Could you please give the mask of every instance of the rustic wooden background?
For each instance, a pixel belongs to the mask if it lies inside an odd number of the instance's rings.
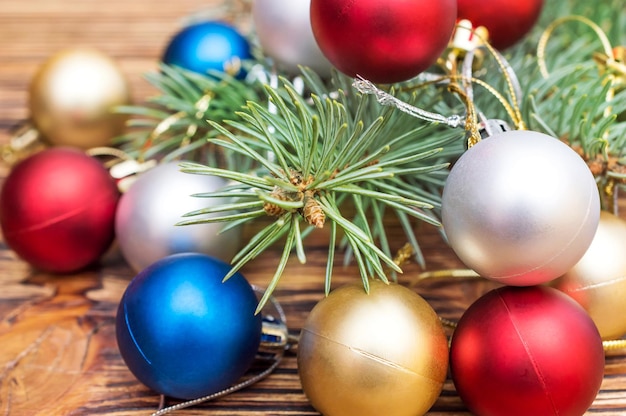
[[[136,381],[126,368],[117,351],[114,334],[114,316],[117,302],[133,275],[114,246],[98,267],[71,276],[50,276],[32,269],[0,242],[0,414],[16,416],[39,415],[148,415],[157,409],[159,397]],[[156,92],[143,80],[143,74],[156,68],[156,63],[169,37],[190,18],[215,15],[223,4],[213,0],[183,0],[164,2],[140,0],[0,0],[0,144],[8,142],[14,129],[27,119],[27,86],[36,69],[51,54],[65,47],[81,44],[95,46],[118,61],[131,83],[135,102],[141,102]],[[279,368],[267,379],[247,389],[213,402],[176,412],[181,415],[316,415],[303,394],[298,379],[294,352],[287,354]],[[309,242],[310,253],[307,265],[291,262],[275,294],[287,313],[289,328],[296,335],[313,305],[322,298],[325,255],[324,232]],[[456,320],[473,300],[492,287],[490,283],[469,279],[417,281],[418,267],[410,263],[400,281],[423,295],[442,316]],[[589,414],[626,415],[626,356],[618,353],[607,357],[606,375],[601,391]],[[417,225],[429,270],[460,267],[459,262],[432,227]],[[429,415],[468,415],[449,380]],[[265,286],[273,270],[278,253],[270,251],[243,272],[254,285]],[[356,269],[339,267],[337,271],[334,286],[358,279]],[[249,28],[245,5],[226,1],[237,14],[242,30]],[[0,177],[6,177],[9,167],[0,163]],[[391,222],[392,233],[401,236],[401,231]]]

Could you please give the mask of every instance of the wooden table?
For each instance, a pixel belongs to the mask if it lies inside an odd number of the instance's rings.
[[[0,242],[0,414],[15,416],[38,415],[148,415],[157,409],[159,397],[136,381],[121,359],[115,342],[114,319],[117,302],[133,274],[114,246],[98,266],[75,275],[51,276],[33,270]],[[143,74],[154,69],[167,40],[189,17],[215,13],[216,0],[183,0],[167,2],[128,0],[1,0],[0,5],[0,143],[8,143],[13,129],[28,117],[26,106],[28,82],[45,58],[64,47],[80,44],[95,46],[118,61],[132,85],[135,102],[141,102],[155,92],[143,79]],[[316,415],[301,389],[297,373],[295,354],[290,352],[270,377],[247,389],[218,400],[174,413],[181,415]],[[322,297],[325,260],[325,235],[323,231],[308,243],[309,255],[307,265],[290,262],[275,296],[285,309],[290,330],[296,335],[309,311]],[[494,285],[481,280],[469,279],[417,281],[418,267],[409,263],[400,281],[423,295],[442,316],[456,320],[470,303]],[[589,414],[626,415],[626,355],[616,354],[607,357],[606,374],[601,391]],[[419,235],[430,271],[462,266],[432,227],[419,224]],[[429,415],[469,415],[455,392],[452,382],[448,380],[441,395]],[[272,251],[263,256],[243,272],[254,285],[265,286],[274,269],[278,251]],[[338,267],[333,286],[355,281],[358,275],[356,267]],[[393,235],[402,236],[401,230],[393,223],[389,226]],[[8,166],[0,165],[0,177],[6,177]],[[247,18],[239,18],[243,29],[250,27]]]

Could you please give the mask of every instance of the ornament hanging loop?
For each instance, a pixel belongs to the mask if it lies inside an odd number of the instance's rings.
[[[87,150],[86,154],[93,157],[106,158],[111,159],[103,163],[111,175],[117,182],[118,188],[122,193],[126,192],[132,183],[136,179],[138,174],[142,173],[156,166],[157,160],[150,160],[143,162],[138,161],[122,150],[110,147],[96,147]]]
[[[467,147],[471,148],[481,140],[481,136],[478,129],[478,118],[476,109],[470,96],[463,90],[459,84],[455,83],[451,83],[448,87],[449,91],[456,94],[464,103],[467,113],[465,123],[465,129],[467,136]]]
[[[537,55],[539,68],[543,77],[546,79],[550,76],[547,66],[545,56],[548,42],[552,34],[557,27],[568,22],[579,22],[584,24],[590,28],[596,34],[602,45],[603,53],[598,53],[594,54],[594,59],[599,65],[602,70],[609,70],[609,82],[612,84],[606,94],[606,102],[611,101],[615,94],[615,87],[626,75],[626,67],[620,59],[620,48],[613,48],[608,37],[601,27],[591,20],[583,16],[575,15],[571,15],[555,20],[552,24],[547,27],[540,38],[537,48]],[[611,112],[611,108],[607,107],[605,111],[605,116],[609,116]]]
[[[2,146],[2,160],[9,165],[13,165],[33,153],[44,148],[45,144],[41,141],[41,137],[39,132],[30,121],[26,121],[17,127],[10,140],[8,143]]]
[[[547,66],[545,56],[548,42],[554,31],[558,26],[568,22],[579,22],[584,24],[593,30],[598,37],[601,43],[608,62],[615,62],[615,58],[613,49],[607,35],[605,33],[595,22],[583,16],[574,15],[572,16],[567,16],[557,19],[548,26],[540,38],[537,48],[537,55],[539,68],[543,77],[547,79],[550,75]]]
[[[450,80],[461,80],[462,86],[470,102],[473,102],[473,88],[472,83],[476,83],[484,88],[498,99],[509,115],[517,130],[527,130],[521,114],[522,90],[518,79],[512,67],[500,52],[495,49],[488,41],[489,33],[483,26],[473,27],[471,22],[462,19],[458,23],[449,47],[450,51],[446,61],[441,64],[448,71]],[[510,102],[492,86],[473,76],[473,71],[476,64],[480,64],[485,59],[484,48],[494,59],[505,81]]]
[[[584,16],[572,15],[555,20],[552,24],[547,27],[540,38],[537,48],[537,58],[540,71],[545,80],[550,76],[547,66],[545,56],[548,42],[552,34],[557,27],[568,22],[580,22],[591,28],[601,42],[603,50],[603,54],[594,53],[594,60],[599,64],[601,69],[610,70],[609,79],[611,87],[606,94],[606,102],[611,101],[615,94],[615,87],[621,77],[614,74],[622,72],[626,77],[626,66],[619,62],[619,48],[613,48],[606,34],[599,25]],[[605,111],[606,116],[610,115],[611,110],[608,106]]]
[[[476,83],[484,88],[496,98],[502,105],[518,130],[525,130],[526,128],[522,118],[520,107],[520,103],[522,99],[522,93],[521,86],[514,70],[505,58],[496,50],[486,43],[484,47],[490,50],[496,60],[507,85],[509,95],[512,99],[510,104],[504,96],[493,87],[482,80],[474,78],[472,73],[473,63],[476,58],[475,50],[467,52],[463,61],[461,78],[464,80],[463,86],[470,99],[473,100],[473,88],[472,83]],[[471,82],[464,81],[467,80],[471,80]]]

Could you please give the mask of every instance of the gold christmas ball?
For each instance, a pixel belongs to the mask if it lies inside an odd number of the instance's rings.
[[[48,144],[72,146],[86,149],[110,144],[112,138],[123,132],[126,116],[113,113],[114,106],[130,104],[130,92],[126,78],[113,60],[95,49],[78,47],[64,50],[50,57],[39,69],[31,81],[29,92],[29,103],[31,116],[34,124]]]
[[[435,312],[423,298],[408,288],[392,283],[388,285],[380,281],[370,281],[370,294],[365,292],[361,284],[344,286],[333,291],[313,308],[303,327],[298,345],[298,367],[303,389],[312,405],[325,416],[416,416],[425,414],[440,395],[448,368],[448,344],[443,328]]]
[[[602,211],[598,228],[590,246],[579,262],[570,270],[561,277],[552,282],[553,286],[569,295],[585,308],[597,326],[603,339],[614,339],[622,337],[626,332],[626,221],[606,211]]]

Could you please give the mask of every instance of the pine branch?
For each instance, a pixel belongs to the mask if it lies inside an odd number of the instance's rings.
[[[358,94],[352,87],[352,79],[336,73],[326,81],[304,67],[301,73],[306,89],[301,91],[285,78],[280,78],[278,87],[240,81],[216,73],[206,77],[174,68],[165,67],[148,78],[162,93],[147,106],[124,107],[120,111],[133,115],[134,132],[122,139],[122,146],[143,157],[184,158],[195,162],[180,165],[184,172],[219,176],[235,182],[222,190],[196,195],[200,197],[229,197],[231,202],[220,207],[200,210],[187,214],[180,224],[225,222],[227,229],[269,216],[273,220],[259,230],[233,259],[230,276],[280,240],[283,252],[259,308],[275,289],[293,251],[300,262],[306,262],[305,236],[321,227],[330,227],[325,289],[329,293],[338,248],[344,250],[346,261],[354,259],[366,290],[371,276],[386,280],[402,270],[391,260],[393,247],[386,235],[385,220],[391,215],[396,217],[414,251],[414,260],[423,266],[425,261],[419,247],[414,220],[439,225],[440,196],[447,174],[447,166],[464,151],[465,136],[461,130],[419,120],[390,107],[381,107],[374,97]],[[600,4],[568,0],[546,3],[540,22],[526,39],[503,54],[519,78],[522,91],[519,104],[523,120],[528,127],[566,139],[591,164],[600,161],[600,169],[595,172],[601,185],[626,180],[624,145],[626,138],[626,89],[608,82],[616,76],[593,62],[599,44],[593,33],[579,25],[556,31],[544,56],[551,75],[544,80],[538,66],[537,43],[544,29],[559,16],[582,14],[604,29],[614,45],[626,45],[626,17],[621,0],[600,0]],[[446,82],[426,82],[420,77],[385,91],[407,104],[446,116],[464,116],[467,104],[448,92]],[[507,100],[513,101],[503,73],[495,60],[485,53],[485,59],[476,62],[473,105],[488,118],[512,121],[496,92]],[[218,218],[205,218],[208,213],[218,213]],[[432,68],[438,74],[446,74],[439,68]]]
[[[442,155],[442,150],[449,144],[463,138],[463,132],[422,122],[389,108],[381,112],[375,100],[351,90],[319,90],[324,83],[306,69],[303,76],[310,90],[318,91],[307,97],[298,93],[289,80],[283,78],[278,88],[265,87],[267,98],[273,107],[250,101],[237,114],[238,120],[208,123],[221,135],[208,141],[251,159],[257,167],[246,174],[199,164],[183,163],[180,168],[185,172],[220,176],[240,183],[239,194],[223,210],[245,213],[249,217],[239,216],[233,217],[242,221],[258,218],[261,205],[266,215],[273,216],[277,219],[260,230],[233,260],[233,273],[273,244],[278,238],[286,236],[282,256],[277,266],[277,271],[268,288],[268,294],[275,287],[287,261],[286,253],[295,250],[300,261],[306,261],[306,248],[302,242],[307,233],[300,230],[303,223],[309,230],[330,225],[329,262],[334,261],[337,232],[341,231],[364,281],[374,276],[386,281],[388,273],[402,272],[394,262],[385,232],[383,212],[393,213],[404,223],[408,241],[417,243],[417,239],[406,218],[411,217],[439,226],[437,215],[424,213],[439,205],[440,197],[438,187],[420,186],[421,182],[442,184],[442,173],[446,171],[451,154]],[[329,265],[326,275],[326,290],[330,290],[333,265]],[[346,77],[336,76],[334,84],[352,85]],[[222,210],[213,208],[190,213],[190,217]],[[191,219],[182,223],[214,222],[212,218]],[[225,196],[227,191],[202,196]],[[410,192],[409,187],[414,187],[421,192]],[[417,94],[408,98],[416,101]]]
[[[171,160],[182,158],[205,163],[212,166],[219,166],[231,168],[242,167],[241,163],[250,159],[238,158],[226,148],[219,148],[221,152],[216,151],[216,146],[207,146],[205,138],[219,135],[210,124],[211,120],[219,121],[230,117],[248,101],[260,101],[260,86],[251,85],[220,72],[212,72],[207,76],[162,64],[158,72],[146,74],[147,80],[159,90],[160,94],[152,98],[150,102],[142,105],[117,107],[116,111],[131,116],[129,133],[117,139],[117,144],[131,156],[137,159],[156,159]]]

